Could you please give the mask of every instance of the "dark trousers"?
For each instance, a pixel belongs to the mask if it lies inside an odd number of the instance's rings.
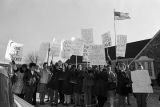
[[[36,99],[37,87],[36,87],[35,91],[34,91],[32,99],[33,99],[33,100],[32,104],[35,105],[36,105]]]
[[[146,93],[136,93],[133,95],[135,95],[137,102],[137,106],[140,107],[147,107],[147,100],[148,94]]]
[[[64,93],[63,95],[62,90],[59,90],[59,93],[60,103],[64,103]]]
[[[103,96],[99,96],[97,97],[98,103],[98,107],[103,107],[107,99],[108,98]]]
[[[32,100],[33,96],[36,97],[34,96],[35,92],[35,87],[33,86],[26,86],[25,89],[25,95],[24,99],[31,104],[34,103],[32,101],[34,100]]]
[[[60,103],[64,103],[64,95],[62,91],[62,88],[63,80],[59,80],[59,88],[58,92],[59,92]]]

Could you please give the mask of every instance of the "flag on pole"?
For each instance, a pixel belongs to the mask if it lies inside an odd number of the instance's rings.
[[[120,12],[116,12],[115,10],[114,15],[114,19],[117,20],[121,20],[130,19],[129,13]]]

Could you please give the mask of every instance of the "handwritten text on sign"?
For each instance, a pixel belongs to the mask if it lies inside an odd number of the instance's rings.
[[[11,40],[10,40],[8,44],[5,56],[6,59],[11,61],[12,60],[20,62],[22,59],[23,45],[24,44],[20,44],[15,42]]]
[[[125,57],[126,47],[127,40],[127,36],[125,35],[118,35],[117,38],[117,43],[116,52],[116,56],[119,57],[120,56],[121,57]]]
[[[104,48],[106,48],[110,46],[111,46],[111,39],[110,32],[108,32],[102,35],[102,42],[104,46]]]

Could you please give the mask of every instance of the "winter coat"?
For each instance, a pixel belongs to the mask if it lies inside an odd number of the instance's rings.
[[[130,90],[129,90],[127,86],[130,84],[129,78],[125,72],[118,71],[117,74],[117,93],[122,96],[127,96],[128,95]]]
[[[115,90],[117,87],[117,77],[115,73],[111,72],[109,72],[108,75],[108,90]]]
[[[76,84],[73,85],[74,89],[74,93],[82,94],[80,93],[82,93],[83,79],[83,74],[82,76],[83,71],[78,71],[74,73],[74,77],[76,80]]]
[[[107,96],[108,84],[108,74],[107,73],[102,71],[103,72],[96,73],[95,76],[95,82],[94,91],[95,95],[99,96],[103,96],[106,97]]]
[[[94,81],[94,74],[90,72],[91,73],[86,72],[84,73],[83,86],[83,92],[84,92],[92,91],[93,93]]]
[[[26,72],[25,73],[23,78],[24,84],[24,93],[28,92],[29,89],[33,89],[34,92],[37,88],[38,82],[39,84],[40,77],[37,72],[34,71],[34,72],[33,76],[30,70]]]
[[[64,80],[62,84],[62,93],[67,95],[71,95],[73,92],[73,87],[71,83],[70,84],[71,75],[72,77],[71,72],[72,71],[66,70],[64,73],[64,77],[63,75]]]
[[[55,90],[58,90],[59,89],[59,85],[58,81],[59,83],[58,77],[59,79],[59,70],[55,69],[52,71],[52,75],[47,85],[47,89],[48,88]]]

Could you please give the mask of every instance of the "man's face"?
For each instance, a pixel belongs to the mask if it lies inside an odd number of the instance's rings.
[[[59,69],[59,66],[57,64],[56,69]]]
[[[22,70],[25,71],[26,71],[26,67],[22,67]]]
[[[36,66],[32,66],[31,69],[31,71],[35,71],[36,70]]]
[[[45,69],[47,69],[47,64],[46,64],[42,67]]]

